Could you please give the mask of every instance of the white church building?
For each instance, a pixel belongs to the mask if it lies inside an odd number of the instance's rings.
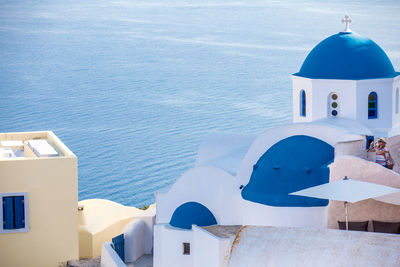
[[[354,179],[400,188],[399,165],[393,171],[374,163],[374,154],[366,151],[371,140],[383,137],[387,138],[388,147],[396,163],[400,158],[400,139],[399,134],[400,118],[399,105],[400,73],[396,72],[388,56],[374,41],[353,32],[349,28],[350,19],[345,17],[346,29],[323,40],[309,53],[299,71],[292,75],[293,87],[293,123],[270,129],[257,136],[244,136],[232,134],[210,134],[201,145],[197,157],[195,167],[187,171],[170,187],[156,193],[157,214],[154,230],[154,267],[183,266],[228,266],[232,245],[239,242],[237,233],[241,231],[255,235],[258,230],[251,231],[242,226],[300,227],[314,229],[338,228],[337,222],[344,220],[343,202],[291,195],[295,191],[341,179],[345,176]],[[349,205],[352,221],[400,221],[400,207],[389,201],[370,199]]]

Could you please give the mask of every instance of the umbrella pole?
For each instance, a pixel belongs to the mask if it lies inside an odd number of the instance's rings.
[[[346,201],[344,202],[345,208],[345,218],[346,226],[346,230],[348,230],[348,202]]]

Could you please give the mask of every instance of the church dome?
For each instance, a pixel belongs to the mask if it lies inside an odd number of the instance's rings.
[[[368,38],[363,37],[353,32],[341,32],[327,38],[318,44],[309,54],[305,60],[299,72],[293,75],[315,79],[336,79],[353,80],[383,78],[391,78],[396,76],[400,73],[396,73],[390,60],[384,51],[375,42]]]

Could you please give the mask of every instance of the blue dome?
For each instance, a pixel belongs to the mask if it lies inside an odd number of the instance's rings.
[[[180,228],[187,229],[191,229],[193,224],[200,226],[208,226],[218,224],[214,216],[210,210],[202,204],[195,202],[186,202],[178,207],[174,212],[170,221],[170,225]]]
[[[334,160],[334,147],[321,140],[313,137],[301,135],[294,135],[276,143],[263,154],[253,168],[249,183],[244,187],[241,193],[243,199],[254,202],[266,205],[280,207],[313,207],[328,206],[329,200],[291,195],[288,194],[296,191],[329,182],[329,170],[328,165]]]
[[[369,39],[352,32],[341,32],[331,36],[319,43],[309,54],[305,60],[299,72],[293,75],[315,79],[336,79],[355,80],[381,78],[391,78],[396,76],[400,73],[396,73],[390,60],[384,51],[376,43]]]

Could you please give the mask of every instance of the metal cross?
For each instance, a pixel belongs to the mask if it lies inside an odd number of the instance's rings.
[[[346,24],[344,32],[351,32],[351,29],[349,27],[350,23],[352,23],[352,19],[347,15],[346,14],[343,20],[342,18],[342,23],[345,23]]]

